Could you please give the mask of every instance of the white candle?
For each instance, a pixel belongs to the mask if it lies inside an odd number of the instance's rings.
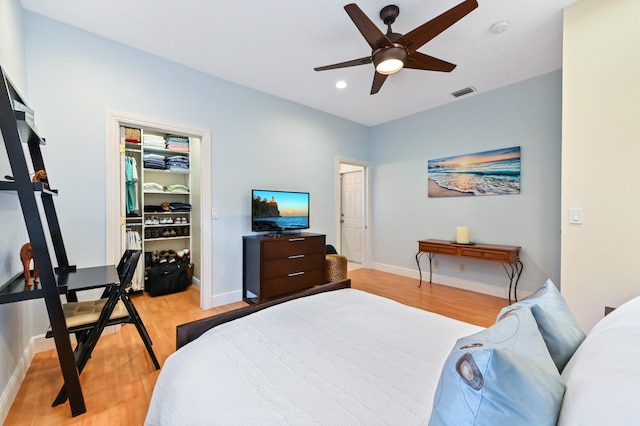
[[[469,228],[465,226],[459,226],[457,227],[456,228],[456,242],[462,244],[467,244],[470,242],[469,239]]]

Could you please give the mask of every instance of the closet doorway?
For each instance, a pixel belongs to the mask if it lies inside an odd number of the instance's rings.
[[[338,169],[339,193],[338,237],[340,253],[347,257],[351,267],[368,267],[368,247],[369,235],[367,223],[368,217],[368,164],[356,161],[340,160]]]
[[[209,130],[193,128],[175,124],[155,121],[122,113],[108,112],[106,119],[106,148],[107,166],[106,170],[107,240],[107,263],[116,263],[127,246],[127,237],[131,237],[132,232],[128,233],[128,229],[134,230],[136,221],[127,215],[125,165],[128,155],[136,155],[140,158],[130,146],[124,142],[124,128],[140,129],[144,132],[169,135],[181,135],[189,138],[190,176],[190,198],[191,210],[189,214],[189,241],[191,253],[191,261],[194,265],[193,276],[193,285],[200,289],[200,308],[205,309],[213,308],[212,299],[213,290],[212,286],[211,255],[211,221],[210,217],[211,207],[211,138]],[[146,218],[146,214],[138,220],[141,224]],[[145,252],[148,247],[145,241]],[[148,245],[153,250],[153,244]]]

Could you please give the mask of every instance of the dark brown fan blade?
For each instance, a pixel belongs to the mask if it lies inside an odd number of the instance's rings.
[[[378,93],[378,92],[382,86],[388,76],[389,75],[381,74],[375,71],[371,91],[371,95]]]
[[[428,42],[478,7],[477,0],[467,0],[428,22],[420,26],[399,38],[397,42],[402,44],[408,49],[409,53],[414,52]]]
[[[434,57],[418,52],[413,52],[408,57],[404,64],[404,68],[445,72],[451,72],[456,66],[456,65]]]
[[[347,4],[344,8],[360,32],[373,50],[388,46],[393,46],[392,42],[384,35],[381,31],[364,13],[355,3]]]
[[[372,56],[361,58],[325,66],[317,67],[313,69],[316,71],[321,71],[348,67],[369,64],[372,62]]]

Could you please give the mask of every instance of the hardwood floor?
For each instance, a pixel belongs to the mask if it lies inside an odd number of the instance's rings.
[[[72,419],[68,403],[52,408],[51,404],[62,383],[62,379],[55,349],[36,354],[4,424],[11,425],[101,425],[109,424],[141,425],[144,421],[154,385],[158,375],[135,328],[131,325],[124,325],[120,332],[102,336],[80,379],[88,412]],[[417,280],[373,270],[359,269],[348,272],[354,288],[383,296],[402,303],[482,326],[488,326],[494,323],[498,311],[508,304],[508,300],[434,284],[423,284],[422,288],[417,288]],[[145,294],[135,295],[133,299],[154,343],[154,351],[161,365],[175,349],[175,331],[176,325],[244,306],[244,301],[204,311],[199,309],[199,292],[191,287],[185,292],[153,298]]]

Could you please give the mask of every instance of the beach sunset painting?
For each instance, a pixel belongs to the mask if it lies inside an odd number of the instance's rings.
[[[508,148],[444,158],[428,160],[428,197],[438,197],[519,194],[520,190],[521,147]]]

